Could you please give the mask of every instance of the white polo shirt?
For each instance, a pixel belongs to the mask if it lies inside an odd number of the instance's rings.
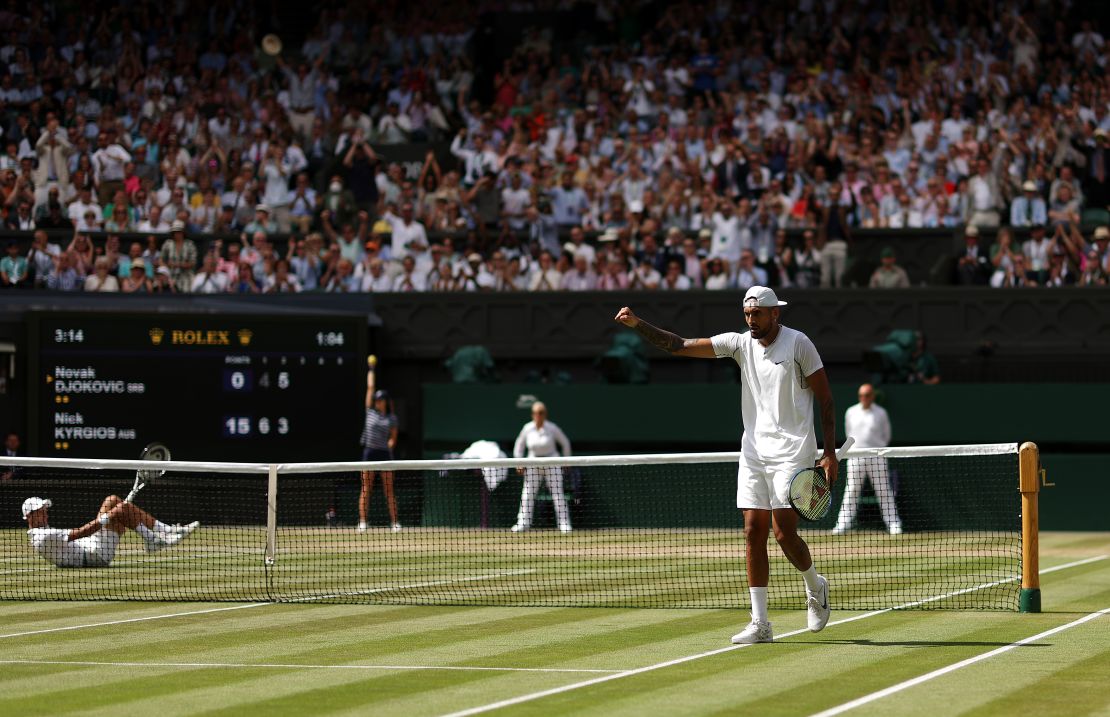
[[[31,545],[41,557],[59,567],[106,567],[110,565],[120,541],[120,535],[113,530],[102,529],[93,535],[73,541],[69,540],[69,530],[43,527],[28,529],[28,536]]]
[[[864,409],[862,405],[858,403],[846,409],[845,418],[845,435],[849,435],[855,438],[855,442],[858,447],[885,447],[889,445],[891,438],[891,426],[888,415],[884,408],[873,403],[869,409]]]
[[[824,366],[812,341],[802,332],[780,325],[780,331],[774,342],[765,348],[748,333],[729,332],[710,338],[717,358],[731,357],[740,366],[742,381],[742,411],[744,431],[742,438],[742,454],[747,460],[770,464],[811,464],[817,451],[813,412],[813,394],[806,378]]]

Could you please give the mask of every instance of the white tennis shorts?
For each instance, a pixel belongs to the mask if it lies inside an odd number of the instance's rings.
[[[813,465],[792,463],[784,464],[765,464],[747,461],[742,457],[739,463],[737,485],[737,508],[742,509],[761,509],[766,510],[790,508],[789,497],[789,483],[794,474],[801,469]]]
[[[78,554],[71,557],[73,562],[66,566],[81,567],[107,567],[111,564],[119,544],[121,536],[113,530],[107,528],[103,528],[93,535],[70,542],[70,544]]]

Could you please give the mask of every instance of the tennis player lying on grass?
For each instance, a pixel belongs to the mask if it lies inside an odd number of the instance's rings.
[[[97,518],[78,528],[67,530],[48,527],[47,509],[53,505],[50,500],[37,497],[26,498],[22,506],[23,517],[28,523],[28,536],[32,547],[46,560],[60,567],[108,567],[113,559],[122,536],[129,528],[138,532],[144,541],[148,552],[154,552],[178,543],[190,534],[200,523],[194,522],[184,526],[165,524],[131,503],[126,502],[117,496],[111,494],[102,502]]]

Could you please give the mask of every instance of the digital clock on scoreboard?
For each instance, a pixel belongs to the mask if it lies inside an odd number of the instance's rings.
[[[364,411],[366,336],[366,321],[358,316],[39,313],[31,315],[30,449],[40,456],[135,458],[146,444],[157,440],[171,447],[175,459],[235,461],[354,460]]]

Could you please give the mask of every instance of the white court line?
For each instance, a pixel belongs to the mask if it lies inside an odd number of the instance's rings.
[[[8,634],[0,634],[0,639],[114,625],[193,615],[245,609],[270,605],[277,605],[295,603],[303,603],[346,596],[384,592],[482,580],[494,579],[511,575],[533,572],[535,570],[523,570],[463,578],[373,589],[368,590],[268,602],[261,602],[200,610],[117,620],[97,623],[27,631]]]
[[[843,713],[936,678],[1017,648],[1037,641],[1080,625],[1110,613],[1110,608],[1105,608],[1068,623],[985,653],[972,657],[861,697],[813,715],[810,717],[832,717]]]
[[[488,666],[438,666],[416,665],[363,665],[359,664],[341,665],[281,663],[230,663],[208,662],[133,662],[3,659],[0,664],[55,665],[141,667],[226,668],[326,669],[347,670],[380,670],[415,671],[428,670],[461,671],[522,672],[558,673],[614,673],[622,670],[604,669],[545,668],[496,667]]]
[[[276,603],[262,602],[199,610],[126,619],[87,624],[35,630],[0,635],[0,639],[66,631],[147,621],[193,615],[245,609],[275,604]]]
[[[466,717],[587,687],[721,654],[752,646],[748,644],[732,645],[639,668],[528,694],[496,702],[446,714],[440,717]],[[1010,578],[925,599],[829,622],[827,627],[853,622],[898,610],[910,608],[1011,581],[1019,578]],[[1041,574],[1057,571],[1101,560],[1110,556],[1103,555],[1057,566],[1040,571]],[[785,638],[808,632],[807,628],[781,634],[777,639]]]

